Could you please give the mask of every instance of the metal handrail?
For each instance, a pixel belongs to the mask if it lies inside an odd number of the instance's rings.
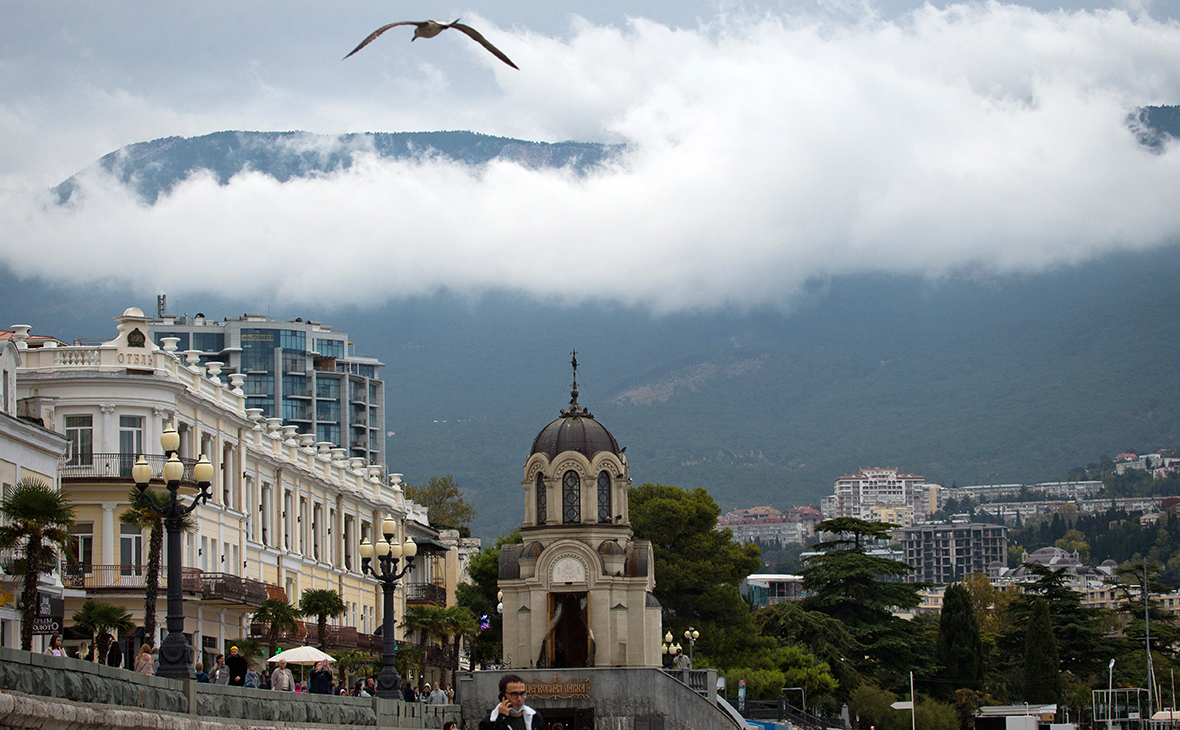
[[[141,454],[121,453],[85,453],[59,457],[59,469],[62,479],[108,478],[132,479],[132,469]],[[168,456],[160,454],[142,454],[152,469],[154,482],[163,480],[161,475]],[[180,481],[184,483],[195,483],[193,472],[197,460],[181,458],[181,462],[184,466],[184,471]]]

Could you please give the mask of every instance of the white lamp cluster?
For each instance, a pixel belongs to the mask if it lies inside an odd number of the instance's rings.
[[[157,676],[173,678],[192,678],[190,671],[192,648],[185,638],[182,584],[182,533],[184,517],[210,498],[210,488],[215,469],[204,454],[194,466],[193,478],[199,491],[186,506],[180,500],[179,491],[185,467],[177,455],[181,438],[171,423],[160,437],[161,445],[168,458],[162,470],[162,477],[169,494],[169,501],[161,506],[148,497],[147,491],[154,472],[142,453],[131,470],[138,492],[137,505],[162,515],[167,536],[167,635],[159,648],[160,664]]]
[[[377,696],[386,699],[399,699],[402,695],[401,678],[396,669],[396,643],[394,637],[394,592],[400,579],[411,570],[418,550],[416,543],[407,536],[404,543],[397,540],[397,521],[390,514],[381,524],[382,538],[371,544],[366,537],[359,543],[359,554],[361,558],[361,571],[370,575],[382,583],[383,593],[383,668],[377,680]],[[405,558],[405,566],[398,571],[398,561]],[[377,558],[377,567],[373,562],[373,557]]]

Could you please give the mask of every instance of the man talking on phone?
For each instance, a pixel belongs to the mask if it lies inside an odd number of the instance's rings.
[[[491,710],[489,718],[480,722],[479,730],[544,730],[544,723],[536,710],[524,704],[526,696],[526,687],[524,679],[514,674],[509,674],[502,677],[499,682],[499,704]]]

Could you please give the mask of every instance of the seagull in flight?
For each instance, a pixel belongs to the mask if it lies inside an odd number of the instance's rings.
[[[352,51],[344,58],[346,59],[359,51],[386,31],[397,26],[412,25],[416,26],[412,41],[420,37],[425,38],[432,38],[438,35],[445,29],[452,28],[459,30],[480,44],[503,62],[515,69],[520,70],[505,54],[490,43],[477,31],[469,26],[462,24],[457,19],[450,23],[441,23],[435,20],[417,21],[406,21],[391,23],[380,27],[367,37]]]

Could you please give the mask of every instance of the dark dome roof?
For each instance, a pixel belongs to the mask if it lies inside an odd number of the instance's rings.
[[[562,411],[561,417],[551,422],[542,429],[535,439],[530,454],[545,453],[551,460],[564,451],[576,451],[591,459],[600,452],[608,451],[616,455],[622,454],[617,441],[604,425],[594,419],[591,413],[580,406],[576,399],[578,391],[575,385],[571,392],[570,408]]]

